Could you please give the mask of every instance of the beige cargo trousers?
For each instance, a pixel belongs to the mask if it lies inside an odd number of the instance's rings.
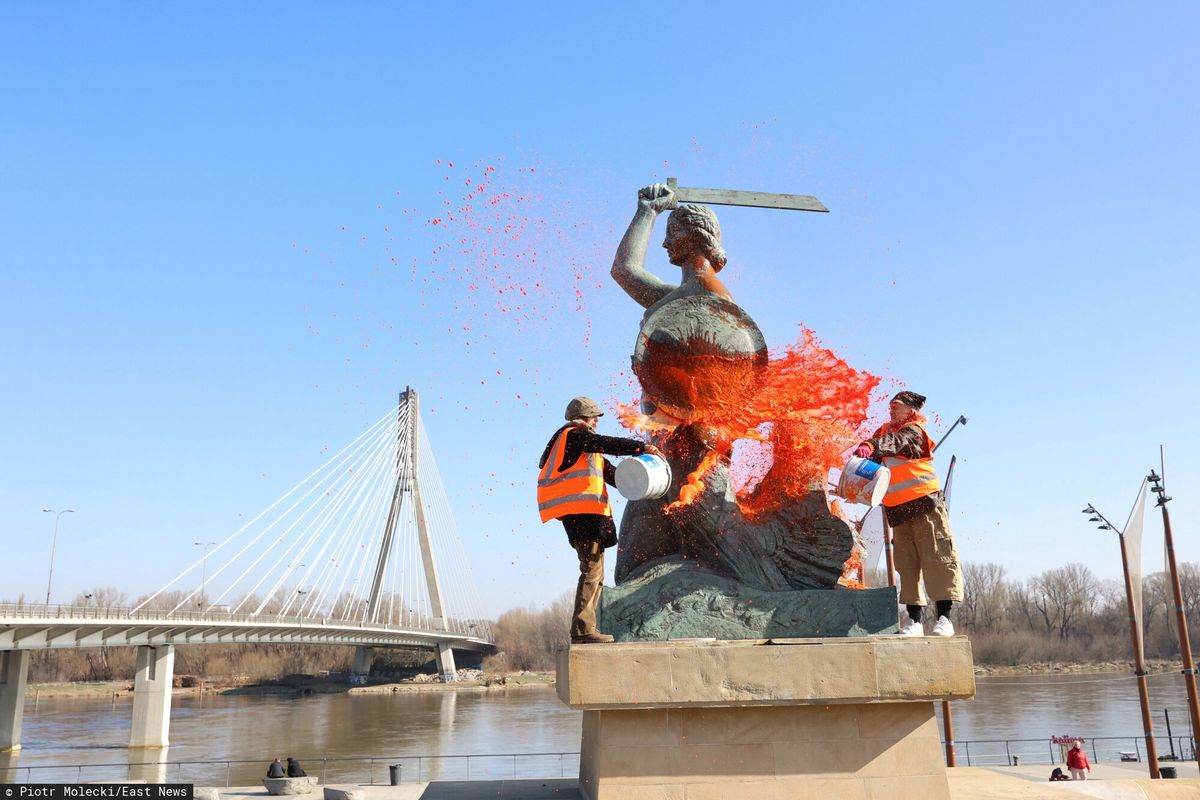
[[[963,601],[963,580],[959,561],[944,502],[938,495],[931,509],[895,526],[893,530],[893,554],[895,567],[900,576],[899,603],[906,605],[927,606],[931,595],[933,600],[951,600],[957,602]]]

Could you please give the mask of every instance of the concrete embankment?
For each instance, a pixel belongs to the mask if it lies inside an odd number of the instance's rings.
[[[983,767],[962,767],[947,770],[951,800],[1030,800],[1094,798],[1098,800],[1194,800],[1200,796],[1200,775],[1195,762],[1176,762],[1179,778],[1174,780],[1150,780],[1144,764],[1104,764],[1095,766],[1089,781],[1049,783],[1047,779],[1052,767],[1047,765]],[[583,800],[576,779],[528,779],[495,781],[449,781],[403,784],[399,786],[357,786],[365,800],[542,800]],[[217,789],[221,800],[245,800],[267,796],[262,787],[231,787]],[[311,794],[295,796],[295,800],[323,800],[323,791]]]

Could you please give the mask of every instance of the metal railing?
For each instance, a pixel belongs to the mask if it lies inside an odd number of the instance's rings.
[[[956,740],[954,744],[960,761],[965,760],[967,766],[980,766],[1024,764],[1062,764],[1065,750],[1050,738],[1034,739],[972,740]],[[1144,761],[1144,736],[1125,737],[1082,737],[1091,763],[1130,761]],[[1164,761],[1163,755],[1170,753],[1173,744],[1177,761],[1196,761],[1191,736],[1156,737],[1160,761]]]
[[[398,765],[401,783],[422,783],[433,780],[488,780],[574,777],[579,772],[579,751],[566,752],[432,755],[411,755],[329,758],[299,758],[309,772],[323,783],[350,783],[368,785],[389,784],[389,766]],[[174,782],[210,786],[236,786],[259,785],[272,758],[251,760],[224,760],[139,762],[57,765],[0,766],[0,783],[42,783],[142,779],[152,782]]]
[[[422,783],[433,780],[487,780],[573,777],[578,774],[580,753],[576,750],[534,753],[439,754],[356,757],[307,757],[298,759],[323,783],[349,783],[370,785],[389,784],[389,766],[397,765],[401,783]],[[253,759],[232,759],[13,766],[0,766],[0,783],[37,783],[143,779],[153,782],[175,782],[211,786],[242,786],[259,784],[272,757]],[[1060,764],[1064,761],[1061,745],[1048,738],[1032,739],[955,740],[956,750],[966,766]],[[1084,738],[1091,763],[1144,761],[1142,736]],[[1177,763],[1197,760],[1190,736],[1155,737],[1164,756],[1174,744]]]

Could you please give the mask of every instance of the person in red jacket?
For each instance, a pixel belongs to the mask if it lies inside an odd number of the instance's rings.
[[[1067,766],[1071,774],[1071,780],[1087,780],[1087,772],[1090,772],[1090,764],[1086,755],[1082,748],[1083,740],[1076,740],[1067,755]]]

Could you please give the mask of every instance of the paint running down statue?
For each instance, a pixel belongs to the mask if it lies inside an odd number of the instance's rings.
[[[611,276],[645,310],[631,362],[642,389],[641,414],[625,414],[625,423],[648,430],[672,466],[672,485],[663,499],[630,501],[621,520],[616,580],[621,585],[668,561],[684,561],[757,590],[827,589],[837,586],[856,547],[853,527],[831,510],[824,492],[825,468],[801,475],[781,455],[784,451],[812,455],[807,463],[820,465],[855,443],[851,427],[863,420],[828,420],[832,389],[816,385],[802,387],[803,398],[785,398],[780,387],[794,386],[796,352],[790,351],[778,366],[769,358],[766,340],[750,316],[736,304],[718,275],[727,263],[717,216],[707,206],[678,204],[672,185],[659,183],[639,190],[637,211],[618,248]],[[754,488],[735,487],[729,478],[733,441],[766,437],[776,456]],[[664,244],[670,262],[682,269],[679,285],[668,284],[644,268],[656,216],[670,209]],[[821,350],[824,365],[856,381],[853,415],[865,418],[867,395],[877,380]],[[763,408],[788,409],[775,418]],[[817,445],[814,430],[830,433]]]

